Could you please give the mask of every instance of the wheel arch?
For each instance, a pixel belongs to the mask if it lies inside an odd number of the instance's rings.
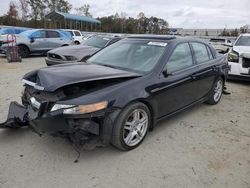
[[[123,107],[125,108],[130,105],[134,103],[142,103],[149,109],[151,117],[151,121],[150,119],[151,123],[150,130],[153,130],[154,126],[156,122],[155,117],[155,113],[156,113],[154,109],[152,104],[147,100],[142,98],[138,98],[140,99],[136,99],[130,102],[125,106]]]
[[[30,48],[25,44],[21,43],[17,45],[18,47],[22,46],[26,47],[29,51],[31,54]]]

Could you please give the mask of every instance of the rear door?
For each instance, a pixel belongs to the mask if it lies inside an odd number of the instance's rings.
[[[164,70],[165,74],[161,76],[160,81],[157,88],[152,91],[156,93],[155,98],[157,102],[159,118],[172,113],[184,107],[189,105],[195,101],[195,97],[197,90],[197,83],[193,80],[192,75],[196,73],[197,69],[196,65],[194,63],[191,49],[189,43],[183,43],[177,45],[169,59],[166,63]],[[167,71],[167,76],[166,74]]]
[[[213,56],[211,52],[211,50],[209,46],[205,44],[197,42],[193,42],[191,43],[190,43],[193,50],[194,55],[195,59],[195,62],[198,66],[196,74],[193,75],[193,77],[197,83],[197,88],[196,99],[199,99],[205,96],[212,88],[217,75],[218,75],[217,71],[219,71],[217,61]]]
[[[64,38],[62,37],[61,36],[59,32],[58,31],[54,31],[51,30],[47,31],[46,32],[46,36],[48,40],[49,48],[52,49],[60,47],[65,44]]]

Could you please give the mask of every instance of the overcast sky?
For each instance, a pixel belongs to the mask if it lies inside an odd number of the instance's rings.
[[[127,13],[127,17],[128,16],[136,17],[139,12],[144,12],[147,17],[153,16],[160,17],[168,21],[171,27],[194,28],[222,28],[226,27],[229,28],[233,28],[242,26],[246,24],[250,24],[250,0],[93,0],[67,0],[72,4],[74,8],[84,5],[85,3],[90,4],[91,8],[90,10],[91,14],[95,17],[102,16],[107,16],[113,14],[123,12]],[[8,8],[8,5],[11,0],[0,0],[0,15],[5,14]],[[70,12],[74,13],[74,9]],[[13,0],[17,2],[19,0]]]

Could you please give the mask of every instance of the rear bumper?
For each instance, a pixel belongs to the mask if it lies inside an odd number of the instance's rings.
[[[68,63],[75,63],[78,61],[69,61],[59,60],[53,59],[45,58],[45,63],[46,61],[47,66],[51,66],[56,65]]]

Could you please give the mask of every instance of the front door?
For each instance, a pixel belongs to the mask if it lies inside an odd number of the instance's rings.
[[[157,103],[158,109],[158,119],[164,116],[172,113],[194,102],[196,94],[196,84],[197,84],[193,78],[193,74],[195,74],[197,70],[197,66],[194,63],[192,54],[190,46],[188,43],[183,43],[178,45],[177,45],[175,49],[169,59],[164,69],[164,73],[159,80],[158,86],[155,90],[156,96],[155,94],[155,99]]]
[[[44,30],[39,30],[35,32],[31,35],[30,42],[30,50],[33,52],[40,52],[47,51],[49,48],[48,42],[46,38],[46,34]]]

